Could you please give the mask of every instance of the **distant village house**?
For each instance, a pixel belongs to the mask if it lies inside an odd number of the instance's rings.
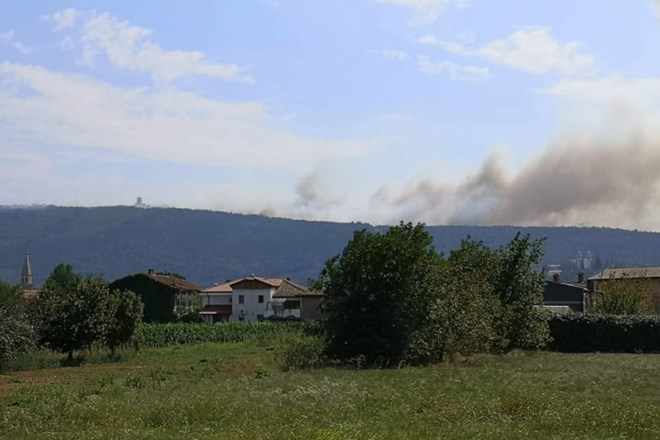
[[[320,302],[322,297],[322,293],[310,290],[286,278],[263,278],[252,275],[249,277],[243,278],[216,285],[200,292],[203,307],[200,313],[208,323],[214,323],[226,321],[239,321],[252,322],[267,319],[317,320],[321,318]]]
[[[179,276],[172,274],[159,273],[150,268],[146,273],[138,273],[115,280],[108,286],[113,290],[129,290],[137,294],[144,304],[144,322],[169,322],[188,312],[199,308],[199,293],[203,288]]]
[[[588,278],[587,285],[590,295],[596,295],[599,291],[599,284],[605,281],[634,280],[646,280],[649,306],[649,311],[653,313],[660,313],[660,267],[637,267],[633,268],[614,268],[606,269],[599,273]]]

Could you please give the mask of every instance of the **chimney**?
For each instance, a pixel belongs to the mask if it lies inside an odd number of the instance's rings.
[[[558,273],[554,273],[553,276],[553,281],[556,282],[560,282],[560,274]]]
[[[578,275],[578,283],[583,284],[585,281],[585,274],[582,272],[581,271]]]

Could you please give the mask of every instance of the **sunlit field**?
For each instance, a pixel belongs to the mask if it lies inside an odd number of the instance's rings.
[[[274,348],[255,343],[202,344],[120,353],[119,359],[110,362],[97,355],[81,366],[47,368],[0,375],[0,437],[8,439],[104,439],[115,438],[138,439],[387,439],[394,438],[429,439],[441,438],[464,439],[484,438],[493,439],[530,438],[602,439],[615,438],[660,439],[660,355],[577,355],[517,352],[502,356],[478,356],[439,365],[382,370],[329,367],[303,371],[281,371]]]

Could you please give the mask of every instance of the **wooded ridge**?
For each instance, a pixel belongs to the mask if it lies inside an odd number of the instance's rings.
[[[325,261],[341,251],[356,229],[385,231],[387,226],[374,226],[364,223],[340,223],[296,220],[210,211],[168,208],[143,209],[123,206],[86,208],[45,206],[41,207],[0,207],[0,278],[11,283],[18,283],[24,251],[29,250],[35,284],[39,286],[59,263],[70,263],[78,272],[99,275],[109,280],[153,268],[159,271],[175,272],[202,286],[252,274],[267,276],[288,276],[304,284],[309,277],[317,277]],[[536,238],[546,237],[544,264],[563,264],[562,278],[567,281],[572,280],[578,271],[586,269],[574,264],[578,256],[591,256],[589,273],[606,266],[643,266],[660,265],[660,233],[604,228],[558,227],[476,226],[429,226],[428,231],[433,235],[435,248],[446,253],[460,246],[460,240],[469,236],[492,247],[500,246],[513,238],[518,231]]]

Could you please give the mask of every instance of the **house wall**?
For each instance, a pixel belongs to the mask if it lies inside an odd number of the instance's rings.
[[[656,278],[648,280],[649,291],[650,299],[650,304],[651,312],[658,314],[660,314],[660,279]]]
[[[217,295],[201,294],[202,302],[202,306],[211,305],[232,305],[232,294],[227,294]]]
[[[320,296],[302,296],[301,299],[301,316],[303,320],[308,321],[312,321],[319,320],[323,318],[323,314],[320,309],[320,305],[322,297]]]
[[[550,306],[569,306],[573,311],[580,312],[584,312],[586,299],[585,291],[582,287],[559,283],[552,281],[546,281],[546,284],[543,296],[543,305]]]
[[[649,303],[649,312],[653,313],[660,314],[660,278],[648,278],[647,283]],[[593,279],[589,288],[591,292],[598,292],[598,287],[599,281],[594,280]]]
[[[233,286],[232,299],[232,314],[229,321],[237,321],[242,320],[246,322],[254,322],[264,317],[269,303],[276,289],[271,287],[265,288],[263,283],[260,283],[254,286],[259,288],[236,288],[241,286]],[[239,297],[242,294],[244,298],[244,303],[240,305]],[[258,302],[259,295],[263,295],[264,299],[263,303]]]

